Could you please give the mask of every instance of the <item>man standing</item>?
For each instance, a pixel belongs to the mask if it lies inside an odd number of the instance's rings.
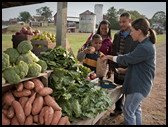
[[[112,55],[115,56],[126,54],[134,50],[138,43],[133,41],[131,36],[130,35],[131,19],[131,15],[127,12],[124,13],[120,15],[119,23],[120,27],[120,31],[115,34],[114,37],[112,49]],[[127,71],[127,67],[126,66],[122,66],[118,64],[113,62],[112,65],[112,66],[114,73],[114,83],[119,84],[117,85],[122,85],[124,83],[124,79],[126,71]],[[124,95],[122,95],[122,96],[115,104],[115,108],[113,113],[110,113],[110,116],[115,116],[121,114],[122,114],[122,110],[124,101]]]

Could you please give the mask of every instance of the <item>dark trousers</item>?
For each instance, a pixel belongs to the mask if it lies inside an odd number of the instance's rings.
[[[124,94],[122,94],[121,98],[115,103],[115,107],[114,111],[122,111],[124,103]]]
[[[124,103],[124,94],[122,94],[119,100],[115,103],[115,107],[114,111],[122,111]],[[120,80],[117,78],[118,77],[114,75],[114,83],[119,84],[117,85],[122,85],[123,84],[124,80]]]

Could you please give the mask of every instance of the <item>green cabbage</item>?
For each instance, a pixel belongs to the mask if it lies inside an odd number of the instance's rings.
[[[28,76],[31,77],[36,77],[40,75],[42,67],[38,64],[34,62],[33,63],[28,65],[29,67]]]
[[[19,53],[16,49],[12,48],[8,48],[8,49],[4,51],[5,53],[9,55],[10,64],[11,63],[15,63],[20,54]]]
[[[6,81],[11,84],[16,84],[20,82],[21,80],[20,76],[15,72],[15,66],[11,67],[10,67],[4,70],[3,75]]]
[[[42,71],[40,72],[43,72],[47,70],[47,65],[45,61],[41,60],[40,59],[37,63],[42,67]]]
[[[20,42],[18,45],[17,49],[20,54],[24,54],[28,52],[28,51],[33,49],[33,47],[31,43],[31,41],[27,40]]]
[[[2,71],[3,71],[10,66],[9,55],[3,52],[2,55]]]
[[[16,72],[20,77],[22,79],[27,76],[28,72],[29,69],[28,64],[23,61],[21,61],[18,63],[19,64],[15,66],[15,70]]]

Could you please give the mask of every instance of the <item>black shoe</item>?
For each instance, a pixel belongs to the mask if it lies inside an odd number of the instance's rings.
[[[122,114],[122,111],[118,110],[114,110],[114,112],[112,113],[110,113],[111,118],[112,117],[117,116]]]

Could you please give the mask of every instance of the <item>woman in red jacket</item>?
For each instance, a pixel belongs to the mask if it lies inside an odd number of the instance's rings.
[[[100,22],[98,29],[96,33],[97,34],[99,34],[102,38],[103,40],[102,45],[100,49],[101,52],[106,55],[110,55],[112,51],[111,52],[112,48],[112,43],[111,30],[109,21],[105,20],[104,20]],[[92,36],[95,34],[93,33],[92,33],[89,38],[88,38],[86,42],[79,51],[83,50],[89,46],[90,46],[90,43],[92,39]]]

